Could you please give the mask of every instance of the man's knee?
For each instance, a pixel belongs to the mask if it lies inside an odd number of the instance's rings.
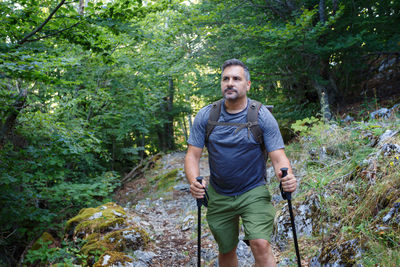
[[[270,244],[267,240],[263,239],[253,239],[255,240],[250,240],[250,246],[254,254],[255,253],[259,253],[263,254],[265,253],[269,253],[271,252],[271,248]]]
[[[219,255],[223,257],[231,257],[235,255],[236,255],[236,251],[237,247],[235,247],[230,251],[225,253],[221,253],[220,251]]]

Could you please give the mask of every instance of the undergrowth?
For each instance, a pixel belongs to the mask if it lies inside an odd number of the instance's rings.
[[[291,161],[296,175],[299,180],[299,187],[295,196],[295,201],[300,204],[311,192],[318,195],[322,207],[318,225],[314,226],[315,230],[311,239],[313,244],[321,248],[320,252],[313,255],[304,255],[309,259],[314,256],[332,262],[344,263],[353,261],[368,266],[400,266],[400,243],[399,210],[394,214],[394,218],[390,220],[383,219],[400,201],[400,163],[398,150],[388,153],[381,152],[383,143],[389,143],[395,145],[400,145],[399,133],[379,144],[382,134],[389,130],[395,132],[400,130],[400,120],[395,117],[389,120],[377,120],[366,122],[354,122],[348,125],[340,125],[340,123],[325,122],[315,118],[306,119],[296,122],[292,127],[298,134],[297,141],[291,144],[285,149]],[[349,255],[343,252],[340,256],[332,254],[324,255],[324,249],[332,251],[341,247],[345,242],[351,240],[358,240],[361,256]],[[300,246],[305,248],[304,243],[310,243],[310,238],[301,237]]]

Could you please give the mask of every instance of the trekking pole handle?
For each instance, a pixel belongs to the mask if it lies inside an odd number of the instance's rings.
[[[203,202],[203,198],[198,198],[196,199],[197,203],[197,206],[200,207],[202,206]],[[201,185],[202,183],[203,177],[201,176],[197,176],[199,177],[196,177],[197,183],[198,181]]]
[[[282,182],[280,182],[280,189],[282,197],[285,200],[291,200],[291,192],[286,192],[284,191],[282,186]],[[281,168],[282,176],[281,178],[285,178],[283,177],[287,176],[288,172],[288,168]]]

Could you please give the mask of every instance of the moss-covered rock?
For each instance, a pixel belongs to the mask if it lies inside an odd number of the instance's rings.
[[[147,246],[150,240],[148,233],[142,229],[137,227],[130,227],[125,229],[112,232],[104,236],[104,240],[109,246],[113,248],[113,250],[119,251],[123,251],[132,250],[132,251],[143,248]]]
[[[93,240],[89,240],[81,249],[81,253],[88,256],[99,255],[103,254],[106,250],[111,249],[107,243],[99,239],[91,239]],[[99,238],[101,238],[100,235]]]
[[[86,208],[81,210],[78,215],[69,220],[66,225],[66,231],[70,237],[72,235],[81,238],[83,238],[93,233],[102,233],[107,231],[117,226],[121,226],[125,224],[126,214],[122,207],[112,202],[93,208]]]
[[[173,170],[163,174],[158,175],[150,180],[150,186],[155,186],[157,190],[164,189],[168,191],[168,190],[172,188],[172,187],[175,183],[178,176],[178,169],[173,169]]]
[[[119,252],[111,251],[106,251],[100,258],[93,266],[93,267],[112,266],[128,266],[128,263],[132,263],[133,262],[133,258],[123,253]]]
[[[81,249],[81,252],[86,255],[96,255],[100,254],[105,251],[116,251],[120,252],[125,251],[136,251],[134,250],[145,248],[148,244],[150,240],[148,233],[142,229],[137,227],[132,226],[128,228],[111,232],[103,236],[96,234],[91,235],[86,238],[87,242]]]
[[[31,249],[32,250],[37,250],[41,248],[45,245],[45,246],[50,247],[48,246],[53,246],[56,242],[55,238],[49,233],[48,232],[44,232],[35,242],[32,246]]]

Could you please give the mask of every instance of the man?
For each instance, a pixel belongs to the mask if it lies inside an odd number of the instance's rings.
[[[238,265],[236,250],[239,232],[239,216],[242,220],[246,239],[249,243],[256,262],[256,266],[277,266],[275,261],[269,241],[273,230],[275,211],[271,203],[271,197],[265,185],[265,159],[260,145],[255,140],[249,130],[245,128],[235,132],[238,127],[234,125],[217,125],[212,132],[206,143],[206,126],[212,105],[208,105],[200,110],[195,118],[188,142],[188,149],[185,159],[185,170],[193,198],[203,198],[205,193],[205,182],[201,184],[195,180],[200,174],[199,163],[204,145],[206,145],[209,153],[210,175],[210,184],[208,188],[209,199],[207,213],[207,220],[213,235],[219,245],[219,266],[233,267]],[[221,109],[219,120],[230,123],[246,123],[249,100],[247,94],[251,87],[250,75],[247,67],[240,61],[236,59],[226,60],[222,67],[221,88],[224,100]],[[258,121],[262,130],[266,150],[274,168],[277,177],[281,180],[284,191],[289,192],[294,192],[297,186],[297,181],[294,176],[288,159],[285,154],[283,141],[276,121],[266,107],[261,106],[258,116]],[[288,175],[282,179],[280,168],[288,167]]]

